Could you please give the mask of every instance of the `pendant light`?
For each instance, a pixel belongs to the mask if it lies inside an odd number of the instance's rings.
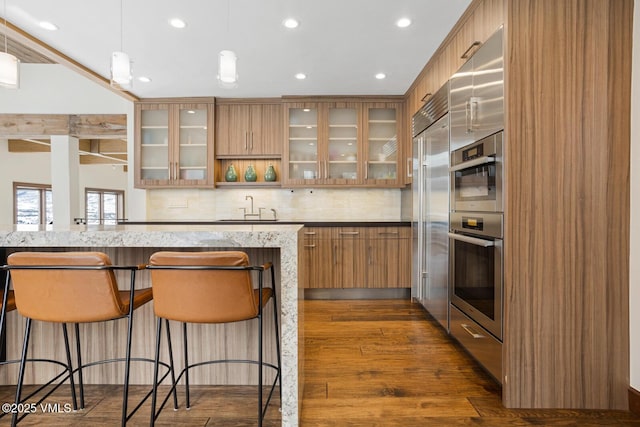
[[[233,88],[237,86],[237,80],[238,78],[236,64],[237,66],[237,56],[233,51],[227,50],[222,50],[219,54],[218,61],[218,80],[220,85],[224,88]]]
[[[223,88],[229,89],[237,87],[238,74],[237,73],[237,57],[234,51],[228,50],[221,50],[218,56],[218,72],[217,77],[219,85]],[[227,36],[229,36],[229,31],[230,11],[229,0],[227,0]]]
[[[4,11],[3,11],[5,31],[4,32],[4,52],[0,52],[0,87],[12,89],[19,89],[19,60],[13,55],[8,53],[8,45],[7,40],[8,28],[6,16],[6,0],[4,0]]]
[[[132,83],[133,79],[131,61],[128,55],[123,50],[123,9],[122,0],[120,2],[120,51],[113,51],[111,57],[111,76],[110,83],[113,88],[124,90],[132,88]]]

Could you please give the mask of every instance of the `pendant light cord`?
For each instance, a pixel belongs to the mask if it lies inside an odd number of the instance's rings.
[[[123,0],[120,0],[120,51],[123,52]]]
[[[3,5],[3,13],[5,29],[4,36],[5,53],[8,53],[7,32],[8,32],[7,20],[6,13],[6,0],[4,0]]]

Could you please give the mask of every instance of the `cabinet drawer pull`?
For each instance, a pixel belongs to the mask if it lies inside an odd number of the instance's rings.
[[[336,265],[337,265],[337,248],[335,245],[333,248],[333,264]]]
[[[248,150],[248,131],[245,131],[245,137],[244,142],[245,142],[244,146],[245,150],[249,151]]]
[[[372,265],[372,248],[370,245],[368,248],[368,265]]]
[[[305,248],[314,248],[317,246],[314,244],[310,244],[312,245],[304,245]]]
[[[305,230],[304,235],[315,235],[318,234],[314,231],[306,231]]]
[[[467,59],[470,55],[471,50],[475,47],[477,47],[481,45],[481,42],[479,41],[474,41],[461,56],[460,58],[463,59]]]
[[[358,231],[340,231],[339,234],[342,235],[359,235],[360,232]]]
[[[399,235],[399,232],[397,231],[387,231],[385,232],[380,232],[377,234],[382,235]]]
[[[413,158],[409,157],[407,159],[407,178],[412,178],[413,176],[413,168],[412,159]]]
[[[484,338],[484,335],[481,334],[476,331],[470,326],[466,324],[461,324],[460,326],[470,335],[475,339],[479,339]]]

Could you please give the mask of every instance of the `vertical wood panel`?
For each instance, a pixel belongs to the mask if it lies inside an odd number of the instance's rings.
[[[628,377],[628,306],[629,122],[631,1],[525,0],[507,3],[507,50],[506,147],[507,181],[505,221],[505,366],[504,403],[510,407],[627,408],[624,379]]]

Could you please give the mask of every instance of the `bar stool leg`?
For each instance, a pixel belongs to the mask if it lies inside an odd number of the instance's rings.
[[[187,324],[183,321],[183,343],[185,374],[185,380],[186,402],[186,410],[190,410],[190,404],[189,383],[189,371],[188,352],[187,348],[188,344],[187,328]]]
[[[171,337],[170,334],[170,327],[169,320],[165,318],[166,325],[166,329],[168,344],[169,359],[171,378],[171,382],[173,389],[174,407],[174,411],[178,411],[177,391],[176,386],[177,388],[176,382],[175,375],[173,354]]]
[[[273,305],[275,332],[276,345],[277,357],[277,362],[278,370],[277,372],[279,385],[280,405],[280,409],[282,406],[282,378],[281,361],[280,340],[279,331],[278,314],[277,291],[275,284],[275,273],[273,268],[271,268],[271,280],[273,292],[272,299],[273,297]]]
[[[85,408],[84,390],[82,363],[81,350],[80,340],[79,323],[74,324],[75,329],[76,343],[76,348],[78,368],[78,377],[80,400],[80,408],[83,409]]]
[[[32,318],[27,318],[26,321],[22,352],[17,385],[16,390],[15,402],[16,408],[12,415],[11,426],[14,427],[17,423],[18,419],[18,415],[17,408],[21,400],[21,394],[24,377],[25,365],[27,357],[27,353],[30,335]]]
[[[73,375],[73,370],[69,343],[68,332],[66,323],[62,323],[63,334],[65,347],[65,351],[67,360],[67,368],[69,375],[69,379],[71,390],[73,406],[73,410],[78,410],[74,378]]]
[[[263,325],[261,309],[258,315],[259,330],[258,339],[258,345],[259,349],[258,362],[259,360],[258,366],[259,370],[258,375],[258,382],[259,386],[258,391],[258,427],[262,427],[263,415],[263,408],[262,404],[263,396],[263,389],[262,391],[263,380],[263,330],[262,332]]]
[[[125,366],[124,391],[123,389],[123,402],[121,424],[122,426],[126,426],[127,418],[128,394],[130,373],[130,366],[131,352],[132,340],[133,316],[130,310],[128,317],[127,347],[126,351]],[[131,293],[133,294],[133,290]]]
[[[160,318],[157,319],[156,334],[156,345],[155,350],[154,369],[151,406],[152,408],[151,413],[150,426],[152,427],[155,425],[156,413],[157,393],[158,377],[158,371],[160,348],[161,341],[162,319]],[[174,385],[175,381],[171,384]]]

